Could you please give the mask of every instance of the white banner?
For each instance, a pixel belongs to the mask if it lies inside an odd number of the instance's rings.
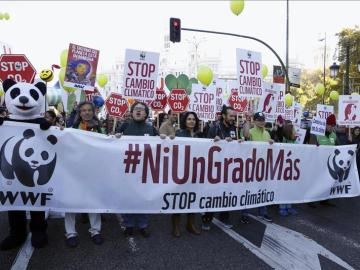
[[[236,65],[237,69],[237,76],[239,91],[239,96],[243,97],[261,97],[263,89],[262,82],[262,72],[261,74],[262,62],[261,53],[242,49],[236,49],[237,61]]]
[[[192,91],[190,97],[189,111],[192,111],[196,113],[199,119],[205,121],[205,122],[210,121],[214,121],[216,117],[216,85],[211,84],[207,87],[200,84],[192,84]]]
[[[339,98],[338,123],[339,125],[358,126],[360,125],[360,96],[358,95],[352,96],[354,95],[340,95]]]
[[[130,49],[126,49],[124,68],[123,91],[123,96],[127,98],[132,98],[139,101],[145,102],[149,102],[155,99],[155,94],[157,83],[159,60],[160,53],[140,51]]]
[[[262,112],[265,114],[266,120],[268,122],[273,122],[277,119],[276,110],[277,104],[281,88],[279,84],[275,84],[264,82],[263,83],[263,95],[260,100],[259,102],[257,111]]]
[[[176,138],[172,140],[146,136],[136,137],[131,136],[118,139],[100,134],[72,129],[61,130],[52,127],[49,131],[42,131],[35,125],[11,122],[5,122],[0,128],[1,167],[0,182],[0,211],[11,210],[46,210],[87,213],[95,212],[116,213],[156,213],[199,212],[233,210],[257,207],[271,204],[308,202],[340,197],[351,197],[360,195],[359,179],[355,159],[355,145],[334,147],[309,145],[283,144],[272,144],[257,142],[248,142],[242,143],[221,141],[215,143],[209,139]]]
[[[330,115],[334,113],[334,107],[330,105],[317,104],[317,109],[316,116],[318,117],[326,120]]]

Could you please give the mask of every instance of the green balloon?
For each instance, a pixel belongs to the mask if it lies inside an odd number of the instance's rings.
[[[187,75],[183,74],[181,74],[177,79],[178,84],[178,88],[181,89],[186,89],[189,83],[189,79]]]
[[[191,78],[189,81],[187,88],[186,86],[186,91],[188,95],[191,95],[192,91],[192,84],[198,84],[198,80],[195,78]]]
[[[170,74],[165,77],[165,84],[169,91],[171,91],[173,89],[177,88],[177,79],[174,75]]]

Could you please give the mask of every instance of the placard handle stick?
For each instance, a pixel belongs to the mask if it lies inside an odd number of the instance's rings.
[[[117,118],[115,118],[113,122],[113,128],[112,131],[114,135],[115,133],[115,131],[117,122]]]

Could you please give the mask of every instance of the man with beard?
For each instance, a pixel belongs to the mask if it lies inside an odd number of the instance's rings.
[[[131,115],[132,119],[130,121],[123,123],[121,127],[116,131],[116,137],[119,138],[123,135],[134,136],[157,136],[159,135],[155,128],[151,125],[146,122],[149,115],[149,109],[147,105],[143,103],[139,102],[135,102],[132,106],[130,110]],[[125,228],[125,237],[132,237],[134,234],[134,228],[137,224],[140,234],[144,237],[149,237],[150,235],[148,230],[149,222],[148,215],[144,214],[122,214]],[[161,138],[166,138],[166,135],[161,135]]]
[[[213,138],[215,142],[221,140],[225,140],[228,142],[230,142],[237,139],[237,130],[235,125],[236,117],[236,113],[232,107],[223,106],[221,114],[220,122],[214,124],[209,130],[207,136],[209,138]],[[204,230],[210,230],[210,224],[213,218],[213,213],[209,212],[204,214],[202,218],[203,223],[202,228]],[[230,212],[224,211],[219,214],[219,219],[227,228],[231,228],[232,226],[230,223]]]

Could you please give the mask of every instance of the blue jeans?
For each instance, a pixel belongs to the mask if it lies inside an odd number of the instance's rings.
[[[132,228],[136,226],[136,221],[139,228],[140,229],[147,228],[149,224],[149,220],[148,215],[144,214],[124,214],[122,215],[123,219],[123,225],[127,228]]]
[[[292,208],[292,205],[290,204],[280,204],[279,207],[281,209],[288,209]]]

